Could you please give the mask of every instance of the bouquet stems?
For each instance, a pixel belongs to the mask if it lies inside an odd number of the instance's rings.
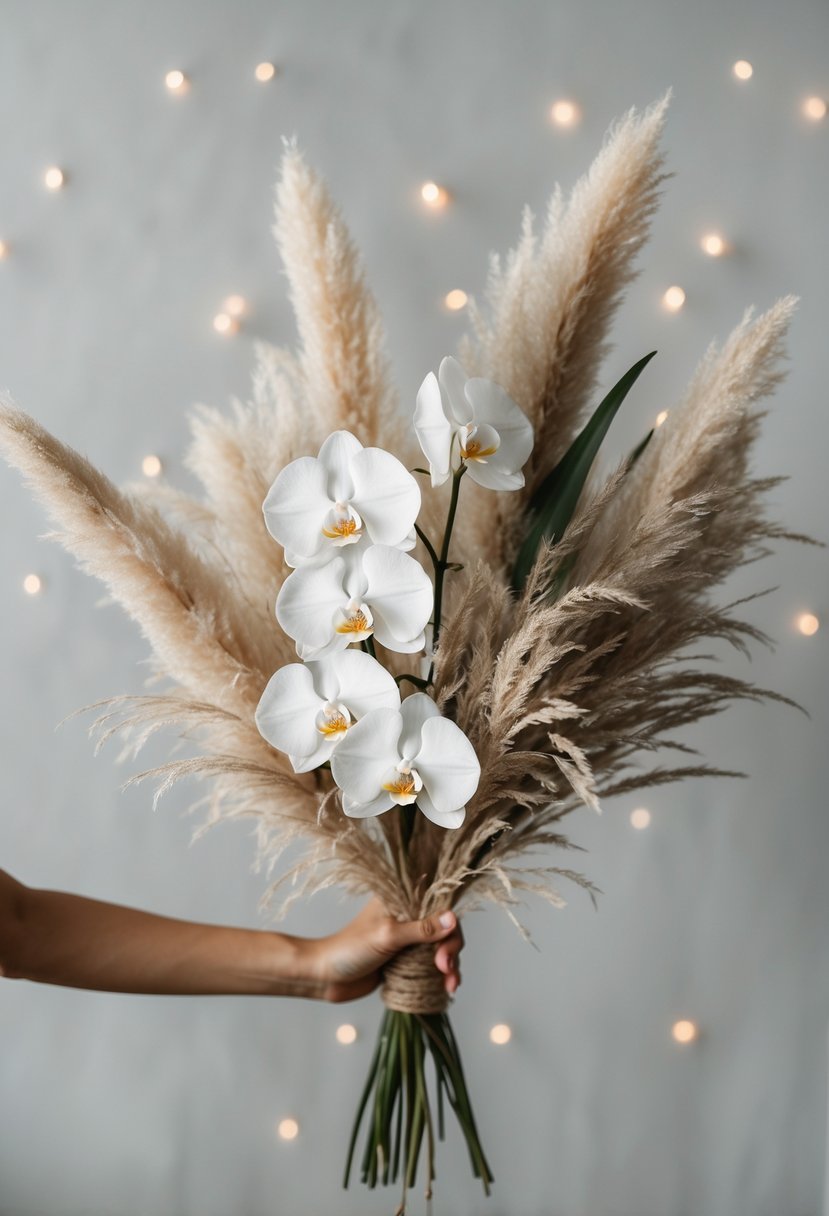
[[[395,1216],[405,1214],[407,1191],[415,1185],[424,1141],[426,1148],[425,1191],[429,1199],[435,1174],[435,1139],[444,1140],[444,1103],[447,1099],[456,1115],[467,1144],[474,1176],[480,1178],[487,1196],[493,1180],[478,1135],[456,1041],[447,1014],[417,1014],[386,1009],[366,1083],[360,1100],[349,1144],[343,1185],[347,1188],[361,1126],[366,1121],[367,1131],[361,1167],[361,1180],[370,1187],[402,1182],[402,1199]],[[426,1074],[426,1057],[433,1059],[435,1102],[434,1109]]]

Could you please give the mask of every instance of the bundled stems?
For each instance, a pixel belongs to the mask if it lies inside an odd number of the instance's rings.
[[[402,1197],[395,1216],[405,1216],[408,1191],[415,1185],[422,1147],[426,1144],[425,1197],[430,1198],[435,1172],[435,1139],[445,1139],[444,1100],[453,1108],[465,1138],[475,1176],[479,1178],[488,1196],[493,1179],[478,1136],[457,1045],[447,1014],[417,1014],[385,1010],[377,1044],[357,1112],[349,1144],[343,1186],[348,1186],[358,1136],[367,1112],[367,1135],[361,1163],[361,1180],[370,1187],[402,1182]],[[426,1073],[426,1056],[431,1056],[434,1068],[434,1106]]]

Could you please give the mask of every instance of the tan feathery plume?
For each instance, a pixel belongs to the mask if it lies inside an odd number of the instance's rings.
[[[633,262],[646,240],[665,175],[659,144],[671,93],[639,115],[634,108],[609,130],[606,142],[587,174],[576,184],[566,204],[558,186],[550,200],[543,234],[535,236],[532,213],[525,211],[521,239],[504,264],[494,255],[486,291],[487,316],[472,304],[473,335],[462,344],[460,358],[469,374],[483,375],[501,385],[523,409],[535,428],[535,448],[525,469],[526,491],[498,495],[498,522],[492,521],[493,504],[478,487],[463,487],[471,505],[462,517],[457,549],[461,560],[478,554],[496,563],[513,560],[521,533],[519,518],[531,494],[567,450],[595,397],[601,362],[608,349],[609,328],[625,288],[637,274]]]
[[[150,643],[159,667],[190,693],[234,712],[246,712],[255,704],[269,673],[263,653],[263,637],[251,635],[221,576],[193,553],[184,540],[149,506],[123,493],[79,454],[50,435],[39,424],[5,400],[0,403],[0,449],[19,470],[62,529],[59,539],[78,559],[83,568],[103,581],[112,595],[138,623]]]
[[[299,361],[309,425],[317,447],[335,429],[351,430],[365,445],[382,445],[402,455],[405,446],[404,429],[390,385],[384,346],[384,333],[377,307],[367,287],[356,250],[342,218],[321,179],[308,168],[295,142],[288,142],[284,153],[276,195],[276,219],[274,230],[286,272],[300,339]]]

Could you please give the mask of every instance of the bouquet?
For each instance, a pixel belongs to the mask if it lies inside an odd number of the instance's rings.
[[[757,318],[749,310],[723,346],[709,349],[680,404],[603,481],[592,472],[596,453],[617,410],[652,356],[647,354],[594,406],[609,327],[644,241],[665,177],[659,142],[668,98],[641,113],[632,110],[612,128],[594,164],[566,202],[556,189],[541,234],[527,213],[519,243],[504,262],[493,258],[484,307],[471,306],[472,329],[458,353],[425,376],[408,420],[392,394],[380,321],[341,216],[293,143],[287,145],[276,195],[276,232],[300,329],[296,354],[260,343],[252,401],[226,415],[204,408],[194,415],[189,465],[204,487],[200,499],[167,486],[122,490],[7,401],[0,412],[0,444],[61,524],[60,539],[138,622],[166,689],[111,699],[93,726],[102,740],[119,731],[134,754],[155,731],[172,725],[199,745],[196,755],[154,768],[159,794],[189,775],[211,781],[208,822],[244,816],[256,820],[260,858],[273,873],[286,846],[301,838],[303,855],[275,877],[268,899],[288,880],[293,901],[335,883],[354,894],[373,893],[401,919],[492,901],[509,914],[531,892],[560,907],[559,881],[574,882],[596,897],[590,879],[565,864],[567,814],[634,789],[715,773],[681,738],[682,727],[744,698],[784,697],[713,669],[697,644],[719,638],[744,651],[764,636],[712,593],[734,569],[765,554],[770,540],[793,536],[768,517],[764,500],[779,478],[751,476],[748,460],[761,415],[756,406],[779,382],[785,332],[796,301],[786,297]],[[493,1174],[480,1141],[441,977],[427,945],[409,948],[385,970],[385,1012],[347,1154],[348,1183],[364,1118],[361,1179],[402,1186],[401,1213],[422,1161],[427,1195],[435,1175],[435,1144],[450,1106],[464,1133],[473,1171],[488,1193]],[[679,760],[642,765],[665,751]]]

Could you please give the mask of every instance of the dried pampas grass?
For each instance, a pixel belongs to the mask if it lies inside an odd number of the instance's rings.
[[[612,316],[631,277],[665,177],[659,144],[668,98],[641,114],[631,111],[617,126],[567,204],[556,190],[540,237],[527,214],[520,242],[504,264],[492,261],[486,314],[473,308],[473,331],[460,353],[467,370],[502,383],[530,416],[538,434],[524,493],[494,496],[465,484],[451,558],[466,565],[450,589],[434,669],[434,698],[471,738],[481,762],[481,781],[461,829],[443,832],[421,817],[405,843],[400,818],[346,819],[326,772],[297,776],[256,731],[253,712],[271,672],[296,656],[273,619],[273,604],[287,570],[262,521],[261,502],[279,469],[342,427],[407,459],[411,441],[390,386],[380,320],[341,216],[293,143],[287,146],[277,189],[275,229],[297,318],[300,345],[295,355],[261,344],[250,404],[195,413],[188,463],[204,489],[200,499],[156,485],[141,495],[123,491],[7,402],[0,413],[0,444],[59,522],[62,541],[138,622],[152,647],[155,670],[170,682],[164,693],[113,699],[95,721],[101,740],[120,733],[133,755],[150,735],[172,725],[194,742],[198,754],[155,770],[161,791],[178,778],[197,776],[211,781],[209,821],[244,816],[258,823],[260,858],[273,877],[272,895],[288,880],[292,899],[335,883],[355,893],[373,891],[395,913],[410,919],[445,905],[492,900],[509,912],[530,892],[560,905],[559,879],[596,892],[581,871],[555,863],[572,847],[561,822],[577,805],[599,810],[600,799],[641,787],[714,772],[682,739],[682,727],[741,699],[778,696],[708,667],[697,644],[716,637],[744,650],[763,635],[714,596],[723,578],[789,534],[766,515],[764,503],[776,479],[752,477],[749,461],[761,414],[757,406],[781,381],[785,334],[795,303],[788,297],[756,319],[748,313],[721,350],[709,350],[683,401],[634,465],[623,465],[584,500],[559,544],[543,548],[520,597],[509,589],[509,568],[525,528],[528,497],[569,445],[593,400]],[[276,867],[284,847],[301,837],[307,852],[286,871]],[[642,769],[639,762],[666,750],[681,761]]]

